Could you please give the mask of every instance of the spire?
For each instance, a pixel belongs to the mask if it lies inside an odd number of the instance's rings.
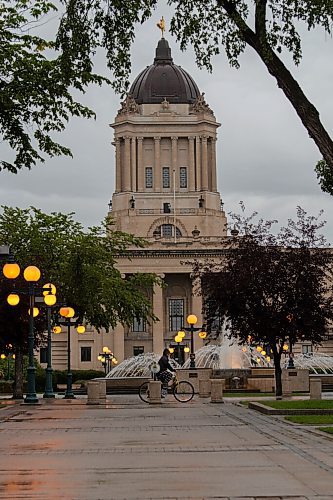
[[[154,62],[154,64],[172,64],[173,60],[171,54],[171,50],[167,41],[165,38],[161,38],[158,43],[156,50]]]

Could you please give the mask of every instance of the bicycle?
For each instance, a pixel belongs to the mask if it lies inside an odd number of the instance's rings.
[[[172,381],[172,385],[168,387],[168,392],[171,392],[175,398],[179,402],[184,403],[188,402],[192,400],[194,396],[194,389],[193,385],[189,382],[184,380],[179,381],[176,374]],[[140,398],[144,403],[149,403],[149,382],[147,381],[140,385],[138,392]]]

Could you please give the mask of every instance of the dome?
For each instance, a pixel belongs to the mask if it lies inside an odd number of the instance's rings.
[[[139,104],[147,103],[148,104],[159,104],[165,99],[170,103],[180,104],[185,103],[193,104],[200,95],[199,90],[195,82],[190,75],[179,66],[174,64],[171,55],[171,50],[167,41],[163,37],[158,43],[156,50],[156,55],[153,64],[145,68],[137,77],[130,88],[129,93],[135,100]]]

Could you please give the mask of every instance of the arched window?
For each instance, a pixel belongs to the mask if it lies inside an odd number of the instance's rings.
[[[163,224],[161,227],[161,236],[165,238],[172,238],[174,235],[174,226],[171,224]],[[181,231],[176,227],[176,237],[181,237],[182,235]]]

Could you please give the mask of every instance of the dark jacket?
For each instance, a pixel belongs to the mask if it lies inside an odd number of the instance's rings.
[[[168,369],[173,372],[175,371],[174,369],[169,362],[168,356],[164,355],[159,359],[158,363],[160,366],[160,372],[162,372]]]

